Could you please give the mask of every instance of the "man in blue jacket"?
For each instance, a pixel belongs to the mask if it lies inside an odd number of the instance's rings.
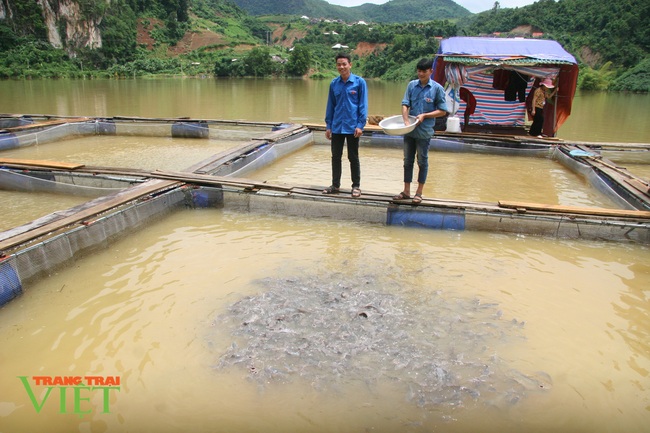
[[[432,59],[420,59],[417,65],[417,73],[418,79],[409,82],[402,101],[402,114],[405,125],[410,125],[409,115],[417,117],[418,125],[414,130],[404,136],[404,190],[392,198],[396,200],[411,200],[410,192],[415,158],[417,153],[418,173],[418,187],[411,201],[415,204],[421,203],[423,190],[428,175],[428,153],[430,140],[434,133],[435,117],[443,117],[448,114],[444,89],[441,85],[431,79],[432,67]]]
[[[352,63],[348,54],[341,53],[336,56],[336,66],[340,76],[332,80],[330,84],[325,120],[326,124],[325,136],[331,143],[332,185],[324,190],[322,194],[337,194],[340,190],[340,184],[342,167],[341,162],[344,144],[347,140],[347,150],[351,173],[352,187],[352,197],[361,197],[360,182],[359,140],[367,120],[368,106],[367,86],[365,80],[359,76],[351,73]]]

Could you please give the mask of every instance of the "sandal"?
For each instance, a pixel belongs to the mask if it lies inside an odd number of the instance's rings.
[[[340,191],[339,187],[329,186],[322,191],[322,194],[338,194]]]
[[[416,193],[413,198],[412,202],[415,204],[418,204],[422,202],[422,194],[418,193]]]
[[[410,195],[409,195],[404,192],[400,192],[399,194],[393,197],[393,200],[406,200],[411,199]]]
[[[355,186],[352,190],[351,196],[355,198],[357,198],[361,196],[361,192],[360,188],[356,187]]]

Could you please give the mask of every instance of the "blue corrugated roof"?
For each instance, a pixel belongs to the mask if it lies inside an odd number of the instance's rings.
[[[572,64],[572,62],[561,60],[540,59],[530,58],[521,58],[509,59],[505,58],[501,59],[489,59],[476,57],[456,56],[443,56],[446,63],[459,63],[467,65],[473,65],[491,63],[489,64],[512,65],[525,65],[529,66],[553,64]]]
[[[546,63],[566,63],[577,64],[576,59],[557,42],[552,40],[536,39],[477,37],[453,37],[442,40],[438,54],[444,56],[446,62],[448,57],[465,59],[476,58],[480,59],[477,63],[485,62],[485,60],[500,60],[505,61],[509,58],[520,56]],[[450,59],[448,61],[460,61]],[[469,64],[475,61],[468,61]]]

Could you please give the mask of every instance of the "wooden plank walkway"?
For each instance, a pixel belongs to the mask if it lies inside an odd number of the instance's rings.
[[[436,131],[434,135],[438,137],[459,138],[466,138],[476,140],[496,140],[515,143],[526,143],[545,144],[550,146],[563,144],[577,146],[581,145],[596,149],[611,150],[645,150],[650,151],[650,143],[601,142],[593,142],[569,140],[556,137],[547,137],[541,138],[524,135],[496,133],[463,132],[457,133],[442,131]],[[303,125],[314,131],[325,131],[326,127],[325,124],[311,123],[304,123]],[[364,127],[364,132],[383,132],[382,128],[377,125],[371,125],[369,124]]]
[[[76,224],[83,223],[112,209],[141,198],[186,184],[210,186],[220,188],[229,188],[250,194],[273,192],[287,197],[304,198],[326,202],[341,202],[377,206],[395,206],[426,209],[436,208],[466,212],[480,212],[506,216],[529,215],[539,215],[565,217],[585,216],[614,220],[647,222],[650,218],[650,212],[618,209],[584,208],[523,202],[503,201],[487,203],[426,198],[417,206],[408,201],[393,201],[392,195],[364,190],[361,198],[352,198],[348,190],[336,195],[322,195],[322,187],[310,185],[289,185],[268,183],[249,179],[215,176],[208,173],[236,158],[244,155],[267,143],[271,145],[294,135],[314,130],[325,130],[324,125],[306,124],[293,124],[286,128],[251,137],[251,141],[213,156],[210,160],[201,162],[183,172],[163,171],[152,171],[112,167],[95,167],[65,162],[30,160],[0,159],[0,165],[27,170],[71,171],[83,173],[128,175],[149,179],[148,181],[115,194],[95,200],[83,206],[79,206],[74,214],[59,213],[40,225],[29,224],[0,234],[0,252]],[[650,186],[643,180],[630,175],[602,158],[582,158],[586,162],[609,175],[643,203],[650,202]],[[27,130],[31,128],[94,120],[90,118],[62,118],[8,129]],[[516,141],[523,140],[573,146],[568,142],[559,139],[547,140],[503,134],[495,138]],[[132,117],[115,117],[121,121],[147,121],[158,122],[201,121],[201,119],[177,118],[156,119]],[[274,123],[227,121],[217,121],[236,125],[273,126],[280,124]],[[480,137],[484,134],[454,133],[453,136]],[[378,125],[367,125],[366,131],[382,131]],[[574,143],[575,148],[589,150],[588,146]]]
[[[592,167],[598,172],[602,173],[611,179],[631,196],[635,198],[639,203],[643,203],[650,210],[650,184],[644,179],[638,177],[631,173],[624,167],[619,166],[612,162],[598,155],[594,155],[587,146],[580,145],[574,146],[565,146],[568,153],[578,150],[583,152],[573,157]]]
[[[38,238],[48,235],[75,224],[85,222],[89,219],[110,211],[124,204],[156,192],[177,187],[180,183],[169,180],[151,180],[142,184],[134,186],[114,194],[94,200],[87,206],[82,206],[73,214],[60,213],[59,217],[45,223],[34,226],[29,225],[20,227],[0,233],[0,252],[2,252]]]
[[[13,132],[21,132],[48,127],[72,123],[79,123],[94,120],[93,118],[83,117],[77,117],[73,118],[65,118],[55,119],[12,127],[2,128],[0,131]]]
[[[84,164],[61,162],[42,160],[19,159],[5,158],[0,158],[0,165],[6,166],[19,167],[23,167],[27,169],[32,168],[42,168],[66,170],[75,170],[84,166]]]
[[[197,172],[155,171],[127,168],[88,166],[81,164],[12,159],[10,163],[5,163],[6,159],[0,159],[0,163],[12,168],[50,171],[49,168],[59,168],[59,171],[73,171],[79,173],[119,175],[165,180],[202,186],[225,187],[237,188],[246,191],[259,191],[266,190],[294,194],[348,200],[375,201],[385,203],[393,203],[401,205],[408,205],[411,201],[394,201],[392,196],[381,192],[363,191],[361,198],[351,198],[351,191],[342,189],[340,194],[326,195],[322,194],[322,187],[310,185],[295,185],[281,184],[242,178],[216,176]],[[588,215],[611,216],[643,219],[650,218],[650,212],[641,210],[613,209],[556,205],[504,200],[493,203],[470,201],[425,198],[419,207],[436,206],[459,208],[475,208],[484,210],[511,209],[521,212],[525,209],[543,212]],[[629,187],[650,198],[647,183],[640,183]]]
[[[547,212],[586,215],[602,216],[628,218],[643,219],[650,219],[650,211],[617,209],[595,208],[587,208],[571,206],[555,205],[533,203],[514,201],[499,201],[499,206],[507,208],[515,209],[519,212],[526,212],[531,210]]]
[[[326,202],[346,202],[364,205],[395,206],[424,209],[431,208],[458,210],[464,212],[485,212],[512,216],[517,214],[567,216],[586,216],[633,221],[650,221],[650,212],[646,211],[615,209],[589,208],[511,201],[504,200],[497,203],[491,203],[425,198],[419,205],[414,205],[409,201],[394,201],[392,196],[380,192],[364,191],[360,198],[351,198],[350,191],[342,190],[340,194],[330,195],[323,195],[321,187],[310,185],[291,185],[263,182],[243,178],[221,177],[198,173],[165,171],[153,171],[77,165],[76,168],[61,171],[72,171],[80,173],[107,174],[115,174],[144,177],[151,180],[144,183],[124,190],[113,195],[94,200],[92,205],[84,208],[74,214],[63,215],[59,218],[36,227],[28,226],[22,231],[11,230],[3,233],[4,237],[0,239],[0,251],[7,250],[21,244],[60,230],[72,225],[85,222],[112,209],[155,193],[175,188],[183,184],[187,184],[235,189],[243,193],[255,194],[266,191],[279,193],[283,196],[297,198],[301,197]],[[13,160],[12,166],[22,169],[47,170],[47,163],[30,160]],[[66,165],[66,163],[56,164],[49,163],[55,166]]]

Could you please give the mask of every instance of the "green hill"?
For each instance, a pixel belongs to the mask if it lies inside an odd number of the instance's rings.
[[[332,67],[333,46],[343,45],[354,55],[356,69],[369,78],[402,79],[411,75],[416,59],[436,54],[439,38],[460,35],[510,35],[543,37],[557,40],[579,60],[581,65],[580,84],[582,88],[640,91],[650,91],[649,66],[650,27],[646,25],[650,4],[647,0],[619,0],[612,2],[597,0],[541,0],[529,6],[511,9],[496,7],[474,16],[450,0],[392,0],[382,5],[365,4],[357,7],[334,6],[322,0],[288,0],[281,2],[252,0],[212,0],[68,0],[77,7],[59,8],[59,0],[2,0],[0,4],[0,78],[119,76],[159,74],[246,76],[288,76],[307,75],[313,78],[334,76],[336,72]],[[361,20],[371,25],[354,24]]]
[[[383,23],[418,22],[436,20],[465,18],[472,15],[469,11],[451,0],[391,0],[381,5],[366,3],[360,6],[352,7],[347,7],[332,5],[323,0],[287,0],[280,2],[272,2],[265,0],[233,0],[237,5],[253,15],[288,15],[307,16],[311,18],[318,18],[339,19],[347,21],[359,21]]]
[[[611,87],[620,90],[624,88],[636,91],[650,91],[648,62],[643,60],[650,56],[650,28],[647,17],[650,13],[650,0],[619,0],[613,1],[591,0],[540,0],[533,4],[522,8],[508,9],[497,8],[476,15],[462,27],[461,31],[467,34],[490,34],[497,32],[505,34],[520,26],[529,26],[542,33],[543,37],[557,40],[581,62],[581,78],[589,78],[589,88],[598,89],[608,89],[614,78],[633,68],[640,81],[633,86],[617,84]],[[626,82],[631,83],[635,79],[627,75]]]

